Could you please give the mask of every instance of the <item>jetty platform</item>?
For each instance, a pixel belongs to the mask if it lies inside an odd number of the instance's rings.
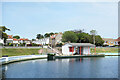
[[[56,59],[63,58],[79,58],[92,57],[105,57],[105,55],[103,54],[95,54],[93,55],[73,55],[67,56],[69,55],[64,56],[66,55],[59,56],[55,56]]]

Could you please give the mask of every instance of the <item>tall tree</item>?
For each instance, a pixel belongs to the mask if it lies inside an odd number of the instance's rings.
[[[38,33],[36,38],[39,39],[44,38],[43,35],[39,34]]]
[[[50,34],[49,33],[45,33],[44,36],[45,37],[50,37]]]
[[[50,37],[51,35],[58,34],[56,33],[50,32],[52,33],[46,33],[45,32],[44,37]]]
[[[93,37],[93,42],[95,45],[95,36],[97,33],[97,31],[95,30],[91,30],[90,33]]]
[[[36,39],[32,39],[32,41],[36,41]]]
[[[63,33],[62,40],[64,42],[70,42],[68,41],[72,42],[76,42],[78,39],[77,35],[72,31],[67,31]]]
[[[20,36],[16,35],[17,36],[13,36],[13,38],[20,39]]]
[[[3,32],[7,31],[6,30],[10,31],[10,29],[9,29],[4,26],[0,26],[0,30]]]
[[[10,29],[9,29],[4,26],[0,26],[0,38],[4,39],[4,43],[6,43],[6,38],[7,40],[8,36],[5,32],[6,30],[10,31]]]
[[[50,36],[54,34],[52,31],[51,33],[49,33]]]
[[[78,40],[76,41],[79,43],[89,43],[90,41],[90,35],[87,33],[77,33]]]
[[[96,42],[96,44],[95,42],[96,46],[102,46],[104,42],[104,40],[100,37],[102,36],[99,35],[95,36]]]

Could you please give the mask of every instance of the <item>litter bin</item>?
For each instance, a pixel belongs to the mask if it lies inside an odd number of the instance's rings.
[[[55,60],[55,53],[48,53],[47,55],[47,59],[50,60]]]

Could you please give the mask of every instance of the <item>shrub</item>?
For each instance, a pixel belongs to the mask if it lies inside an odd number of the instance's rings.
[[[55,46],[57,47],[62,47],[62,45],[64,44],[60,43]]]
[[[12,46],[13,46],[13,43],[10,43],[7,45]]]
[[[32,46],[38,46],[38,44],[32,43]]]

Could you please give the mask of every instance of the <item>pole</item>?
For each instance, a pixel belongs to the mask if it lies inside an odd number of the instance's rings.
[[[80,56],[81,54],[81,45],[80,47]]]
[[[73,52],[74,50],[72,46],[72,48],[72,54],[73,56]]]

